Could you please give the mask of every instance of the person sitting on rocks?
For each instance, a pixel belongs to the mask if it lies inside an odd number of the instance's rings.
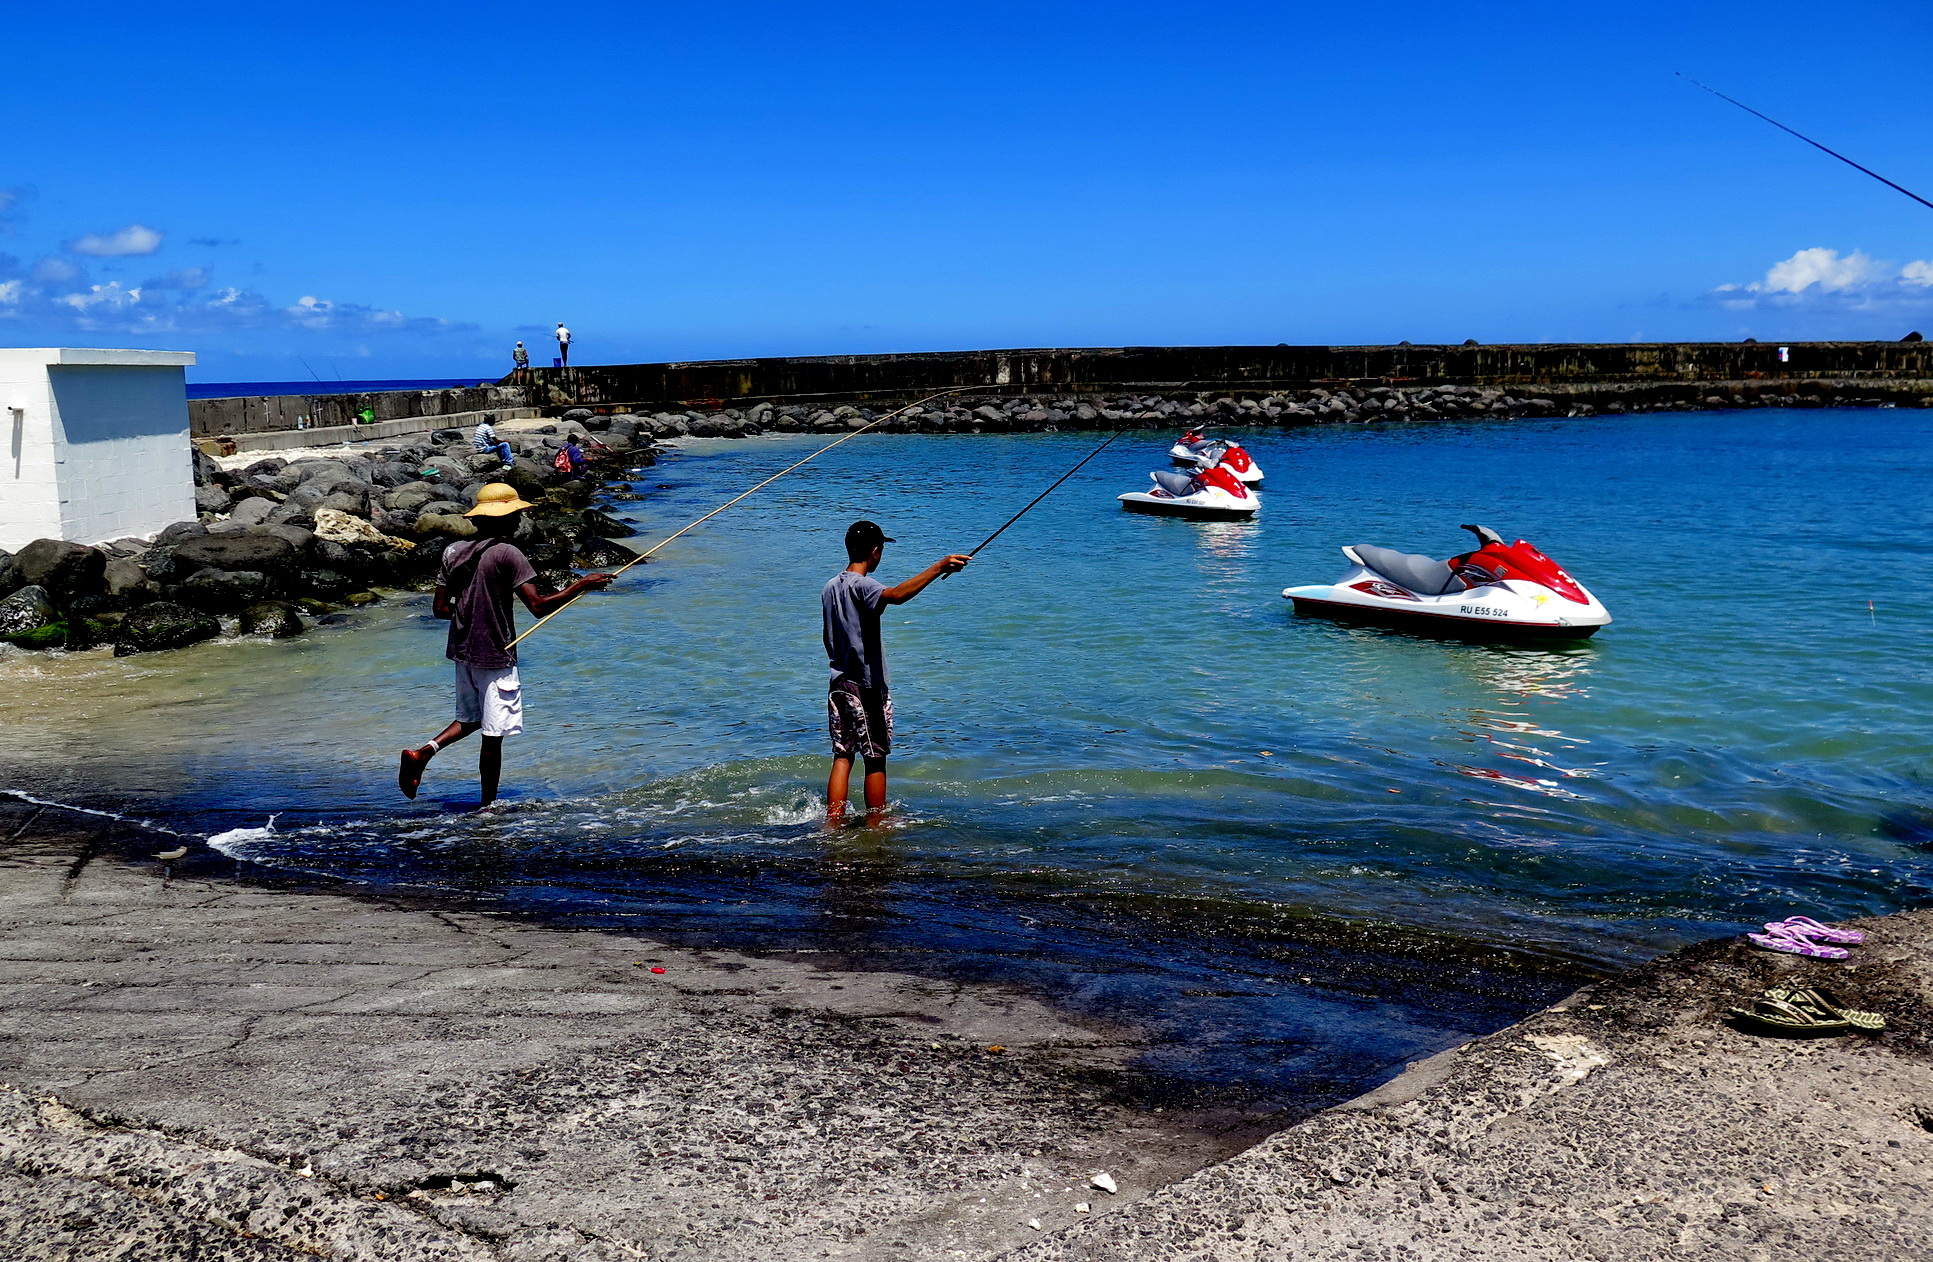
[[[477,524],[477,537],[452,543],[445,549],[434,593],[434,615],[451,621],[445,655],[455,663],[455,720],[423,746],[400,752],[398,786],[407,798],[414,799],[430,759],[445,746],[474,732],[482,732],[479,766],[482,807],[495,801],[500,777],[502,738],[523,731],[521,687],[515,647],[514,594],[534,617],[545,617],[586,591],[610,584],[613,574],[588,574],[553,595],[540,594],[537,574],[525,554],[511,542],[524,511],[532,507],[507,483],[489,483],[479,489],[476,506],[465,515]]]
[[[563,451],[570,465],[570,472],[574,475],[581,474],[591,462],[591,458],[579,444],[579,437],[573,434],[567,441]]]
[[[510,468],[513,462],[513,452],[508,442],[499,439],[491,423],[486,419],[479,421],[473,435],[473,449],[480,453],[494,451],[499,457],[504,468]]]

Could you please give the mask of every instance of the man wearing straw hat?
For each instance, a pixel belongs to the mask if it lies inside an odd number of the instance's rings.
[[[397,784],[405,796],[414,800],[429,760],[444,747],[480,729],[479,772],[483,807],[496,798],[500,773],[502,738],[523,731],[521,693],[515,647],[513,594],[539,619],[569,603],[584,591],[608,585],[614,576],[598,572],[584,577],[554,595],[539,594],[536,572],[523,552],[509,541],[530,505],[507,483],[489,483],[479,489],[476,506],[465,514],[477,524],[477,537],[452,543],[444,551],[434,596],[434,615],[451,621],[446,654],[455,664],[455,719],[425,746],[401,751]]]

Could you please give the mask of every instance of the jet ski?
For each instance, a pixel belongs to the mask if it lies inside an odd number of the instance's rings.
[[[1298,614],[1395,627],[1430,634],[1489,641],[1544,642],[1585,639],[1613,620],[1601,602],[1551,559],[1522,538],[1508,544],[1485,526],[1463,525],[1479,539],[1478,549],[1443,561],[1366,544],[1341,548],[1352,567],[1333,584],[1290,587],[1283,592]]]
[[[1263,480],[1263,473],[1250,455],[1240,446],[1226,440],[1208,440],[1198,431],[1190,431],[1170,449],[1170,458],[1176,465],[1200,469],[1213,467],[1218,464],[1228,468],[1247,486],[1259,486]]]
[[[1149,491],[1124,493],[1118,497],[1124,509],[1141,513],[1212,520],[1245,520],[1253,517],[1259,507],[1259,500],[1255,493],[1226,468],[1218,465],[1192,473],[1173,471],[1152,471],[1149,476],[1155,484]]]

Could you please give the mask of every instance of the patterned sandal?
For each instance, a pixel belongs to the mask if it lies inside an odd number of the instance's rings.
[[[1794,930],[1781,927],[1775,932],[1769,931],[1765,934],[1747,933],[1747,937],[1754,945],[1766,950],[1823,959],[1840,960],[1847,959],[1850,953],[1843,948],[1819,945],[1797,935]]]
[[[1780,922],[1768,922],[1765,926],[1768,932],[1791,932],[1818,941],[1830,943],[1861,944],[1866,940],[1862,931],[1844,929],[1824,924],[1806,916],[1794,916]]]
[[[1737,1023],[1761,1033],[1771,1033],[1788,1037],[1836,1036],[1850,1033],[1853,1028],[1846,1019],[1824,1019],[1791,1003],[1771,998],[1769,994],[1755,1001],[1752,1011],[1733,1007],[1728,1014]]]
[[[1765,998],[1774,1002],[1782,1001],[1815,1017],[1831,1020],[1844,1020],[1856,1031],[1864,1033],[1878,1033],[1886,1028],[1885,1018],[1879,1014],[1845,1008],[1833,993],[1822,988],[1791,990],[1773,989],[1765,992]]]

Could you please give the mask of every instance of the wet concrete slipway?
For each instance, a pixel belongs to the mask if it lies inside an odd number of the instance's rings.
[[[1932,912],[1874,918],[1856,960],[1834,966],[1753,952],[1730,940],[1694,946],[1566,998],[1522,1023],[1427,1059],[1369,1095],[1261,1138],[1255,1119],[1179,1111],[1121,1088],[1134,1039],[1009,991],[882,972],[856,973],[403,902],[350,887],[298,887],[246,868],[179,870],[160,860],[175,838],[98,816],[13,801],[0,808],[0,987],[0,1256],[16,1259],[1016,1259],[1192,1259],[1907,1258],[1933,1256]],[[1891,1028],[1880,1037],[1796,1042],[1752,1037],[1722,1023],[1736,997],[1791,978],[1831,982],[1849,1004],[1886,1012]]]

